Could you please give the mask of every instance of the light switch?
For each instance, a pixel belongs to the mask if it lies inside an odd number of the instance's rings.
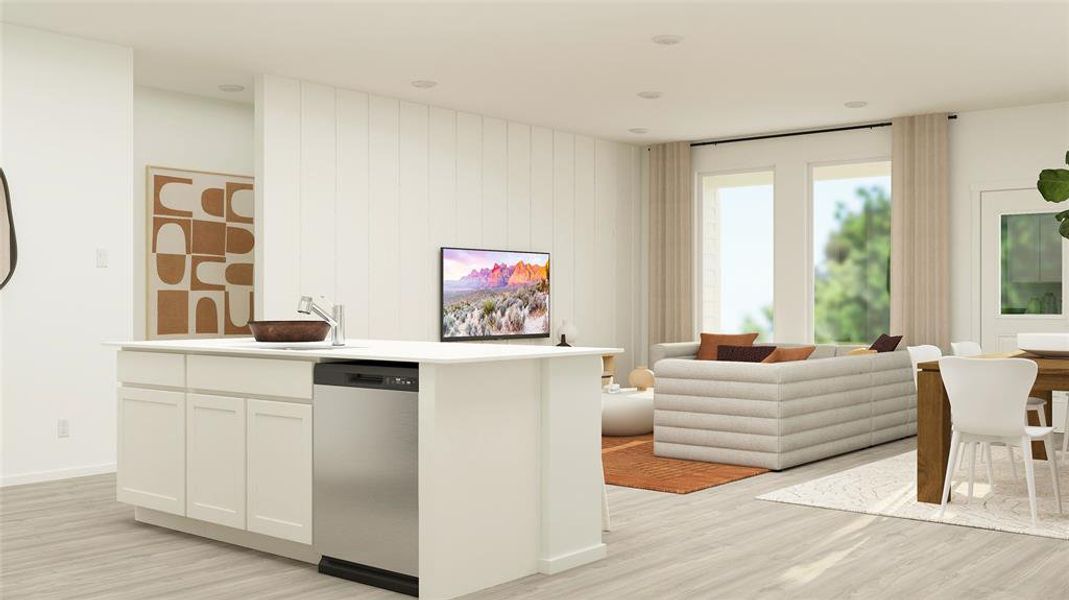
[[[96,268],[108,268],[108,254],[107,249],[103,248],[96,248]]]

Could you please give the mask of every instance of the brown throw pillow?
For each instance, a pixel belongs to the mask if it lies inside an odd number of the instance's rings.
[[[720,345],[718,349],[717,361],[723,361],[746,362],[762,362],[772,354],[776,350],[776,346],[754,346]]]
[[[721,334],[701,333],[701,343],[697,355],[697,359],[702,360],[718,360],[718,347],[722,345],[751,346],[758,336],[758,333],[731,334]]]
[[[785,362],[806,360],[815,350],[816,346],[804,346],[790,348],[782,347],[778,347],[766,358],[761,362],[770,363]]]
[[[903,336],[891,336],[887,334],[882,334],[869,348],[881,353],[884,352],[890,352],[895,351],[901,341]]]

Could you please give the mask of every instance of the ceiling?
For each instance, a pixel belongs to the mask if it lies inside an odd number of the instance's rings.
[[[137,83],[201,95],[250,101],[254,73],[271,73],[540,125],[633,142],[712,138],[858,122],[932,111],[958,111],[1069,100],[1069,2],[874,2],[616,3],[612,2],[534,3],[326,3],[294,1],[281,3],[55,2],[4,0],[3,21],[134,47]],[[652,35],[677,34],[685,39],[674,47],[653,44]],[[249,89],[238,95],[217,91],[218,84],[241,83]],[[412,80],[437,80],[432,89],[414,89]],[[635,94],[653,89],[662,97],[650,101]],[[845,101],[867,101],[864,108],[845,108]],[[648,134],[628,133],[631,128],[648,128]]]

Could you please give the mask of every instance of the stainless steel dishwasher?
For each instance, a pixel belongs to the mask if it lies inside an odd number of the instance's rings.
[[[314,454],[313,507],[313,544],[322,555],[318,571],[418,597],[418,438],[417,405],[419,380],[417,364],[366,361],[316,364],[314,371],[313,421]]]

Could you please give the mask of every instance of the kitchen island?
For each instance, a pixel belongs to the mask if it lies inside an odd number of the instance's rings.
[[[136,520],[317,564],[321,560],[313,525],[314,375],[317,363],[403,364],[419,370],[413,438],[418,446],[418,490],[412,504],[418,508],[418,591],[421,598],[450,598],[536,573],[551,574],[604,558],[606,549],[601,539],[603,478],[600,451],[600,379],[603,355],[618,354],[621,349],[489,344],[349,340],[344,348],[320,344],[267,345],[234,338],[213,340],[170,340],[118,343],[118,500],[135,506]]]

